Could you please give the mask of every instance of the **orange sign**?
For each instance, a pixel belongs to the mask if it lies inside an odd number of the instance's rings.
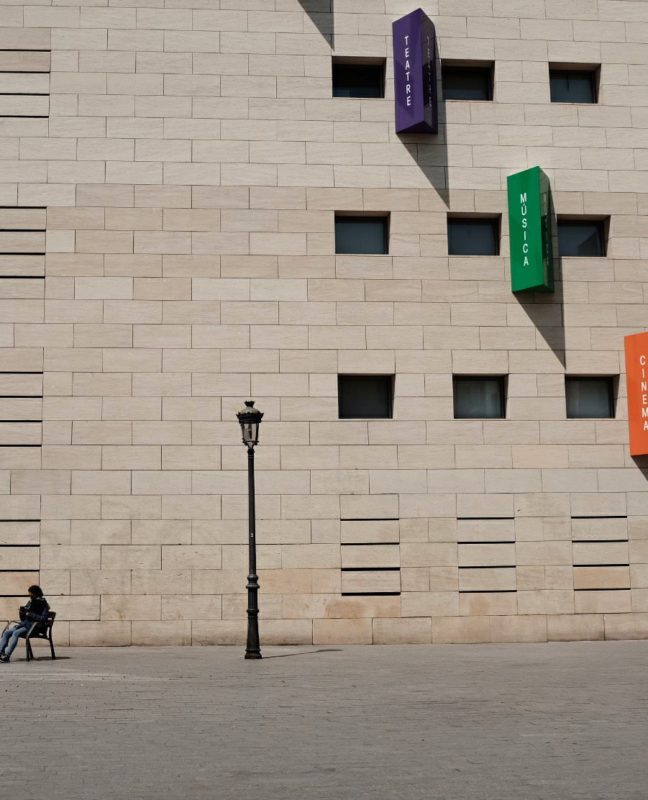
[[[631,455],[636,456],[648,454],[648,332],[625,336],[625,349],[627,384],[628,413]]]

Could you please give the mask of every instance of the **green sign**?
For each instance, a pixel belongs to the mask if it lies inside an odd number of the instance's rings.
[[[548,178],[538,166],[507,177],[509,221],[511,285],[513,293],[528,290],[553,291],[553,262],[550,190]]]

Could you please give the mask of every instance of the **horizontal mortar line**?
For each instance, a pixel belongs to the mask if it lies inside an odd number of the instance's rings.
[[[375,596],[401,596],[400,590],[395,592],[342,592],[340,596],[364,596],[368,597]]]
[[[341,546],[365,547],[366,546],[399,546],[401,542],[356,542],[358,543],[350,542],[341,542]]]
[[[0,399],[43,399],[43,394],[35,395],[4,395],[0,394]]]
[[[573,539],[572,542],[574,544],[590,544],[613,543],[630,543],[628,538],[623,539]]]
[[[47,231],[47,227],[32,228],[34,227],[26,228],[22,227],[14,228],[10,228],[0,227],[0,233],[6,232],[21,233],[41,232],[44,233]],[[24,207],[18,207],[15,206],[11,207],[3,207],[7,210],[31,210]]]
[[[51,48],[44,48],[46,49],[40,48],[0,48],[0,52],[28,52],[26,53],[33,52],[51,52]]]
[[[492,517],[470,516],[462,516],[457,518],[458,521],[492,521],[513,520],[516,518],[511,516]]]
[[[574,589],[575,592],[583,592],[588,591],[592,592],[615,591],[630,591],[632,587],[628,586],[629,587],[620,587],[598,588],[582,588]]]
[[[485,589],[481,590],[459,590],[458,594],[494,594],[513,593],[517,593],[518,589],[502,589],[498,590],[494,589]]]
[[[0,74],[11,74],[15,75],[36,74],[40,74],[47,75],[51,74],[51,70],[25,70],[21,69],[7,70],[2,69],[4,70],[0,70]],[[32,51],[23,51],[26,52],[34,52]],[[8,52],[6,51],[0,51],[1,52]]]
[[[28,257],[36,256],[41,257],[46,257],[46,252],[42,251],[18,252],[12,251],[0,251],[0,256],[4,256],[19,257],[19,256]]]
[[[8,114],[0,114],[0,119],[6,118],[7,119],[14,119],[18,120],[27,119],[49,119],[49,114],[45,115],[26,115],[12,114],[14,115]]]
[[[48,206],[42,206],[20,205],[0,205],[0,210],[46,210]]]
[[[15,523],[16,522],[41,522],[41,518],[0,518],[0,523],[7,522]]]
[[[342,567],[341,570],[343,572],[400,572],[401,567]]]
[[[31,545],[27,544],[0,544],[0,548],[34,548],[34,547],[38,548],[41,546],[38,544]],[[10,572],[14,570],[5,570]]]
[[[22,448],[33,447],[42,448],[42,444],[19,444],[21,443],[13,444],[8,444],[0,443],[0,448]]]
[[[44,421],[41,419],[0,419],[0,423],[5,424],[26,424],[24,423],[30,424],[41,423]]]
[[[0,275],[0,280],[7,280],[11,279],[14,280],[35,280],[37,279],[44,280],[46,276],[44,275]]]
[[[340,521],[349,521],[370,522],[395,521],[399,521],[400,518],[396,518],[390,517],[392,518],[340,518]]]
[[[0,96],[12,96],[35,97],[40,97],[44,96],[46,97],[50,96],[50,92],[0,92]]]
[[[510,540],[497,540],[475,541],[458,541],[457,544],[460,545],[487,545],[498,544],[496,545],[505,544],[516,544],[515,538]]]
[[[517,565],[477,565],[465,566],[459,565],[457,569],[464,570],[489,569],[515,569]]]
[[[21,599],[25,597],[25,595],[12,595],[0,594],[0,599],[17,599],[15,600]],[[28,573],[39,572],[39,569],[32,570],[16,570],[12,572],[21,572]]]
[[[341,542],[341,547],[372,547],[393,546],[400,547],[401,542]]]
[[[0,370],[0,375],[44,375],[43,370],[39,371],[26,371],[8,370],[4,371]]]
[[[572,520],[577,519],[595,519],[599,520],[612,519],[628,519],[627,515],[578,515],[570,517]]]
[[[631,565],[628,563],[618,563],[606,564],[608,563],[600,564],[574,564],[572,568],[598,568],[621,567],[628,567]]]

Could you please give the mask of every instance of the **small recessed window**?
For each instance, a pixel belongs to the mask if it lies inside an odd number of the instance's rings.
[[[505,418],[505,376],[453,376],[454,416],[457,419],[480,419]]]
[[[493,69],[492,64],[459,65],[451,64],[442,64],[442,78],[443,96],[445,100],[468,100],[489,101],[493,99]]]
[[[335,219],[335,254],[388,254],[388,216],[359,216],[336,214]]]
[[[597,102],[598,68],[554,68],[550,67],[550,88],[551,102],[562,103],[572,103],[591,104]]]
[[[488,218],[468,217],[448,217],[447,223],[448,233],[448,255],[470,256],[477,255],[499,255],[500,226],[499,217]]]
[[[573,257],[604,257],[606,253],[606,245],[605,222],[601,220],[564,220],[558,219],[558,228],[559,255]]]
[[[568,418],[614,418],[614,379],[608,376],[603,377],[566,377],[565,381],[566,399],[566,410]]]
[[[366,98],[384,98],[385,70],[385,60],[371,62],[349,59],[334,59],[332,66],[333,88],[333,97]]]
[[[392,418],[393,414],[394,375],[338,375],[338,403],[340,419],[353,418]]]

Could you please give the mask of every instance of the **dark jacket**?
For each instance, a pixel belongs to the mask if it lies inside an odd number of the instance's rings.
[[[44,597],[30,599],[24,607],[24,614],[21,608],[21,625],[28,628],[35,622],[45,623],[48,619],[49,605]]]

